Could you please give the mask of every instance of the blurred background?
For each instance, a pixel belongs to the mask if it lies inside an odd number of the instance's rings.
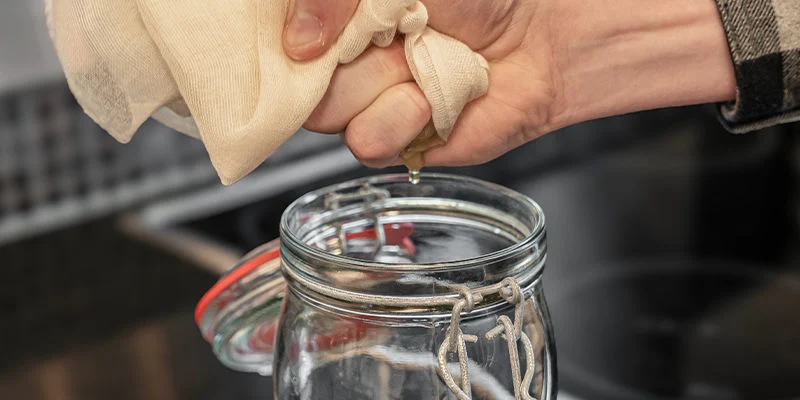
[[[221,187],[201,144],[155,123],[146,124],[128,146],[118,144],[83,114],[68,90],[48,39],[40,1],[4,0],[0,3],[0,277],[0,399],[62,400],[87,399],[270,399],[271,379],[228,371],[218,363],[196,329],[190,313],[199,297],[245,252],[277,236],[280,212],[299,195],[323,185],[381,172],[362,168],[336,138],[302,131],[248,178],[230,188]],[[800,125],[785,125],[746,135],[730,135],[719,126],[713,106],[700,106],[654,111],[584,123],[544,137],[483,166],[445,170],[481,178],[519,190],[541,204],[548,218],[549,252],[545,286],[556,331],[562,399],[800,399],[800,229]]]

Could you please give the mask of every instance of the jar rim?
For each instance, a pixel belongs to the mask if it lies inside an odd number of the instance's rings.
[[[475,178],[443,173],[424,173],[420,175],[421,182],[438,181],[461,182],[482,187],[499,193],[517,202],[535,217],[535,224],[525,237],[502,249],[475,257],[430,263],[391,263],[365,260],[327,252],[306,243],[293,232],[289,225],[289,218],[301,207],[308,204],[337,190],[357,188],[365,184],[397,183],[408,181],[408,174],[385,174],[355,179],[341,183],[327,186],[310,192],[291,203],[285,210],[281,217],[280,228],[281,243],[301,251],[314,258],[337,263],[346,263],[348,269],[363,271],[379,270],[390,273],[427,272],[450,272],[501,261],[506,258],[526,249],[540,241],[545,234],[545,215],[538,203],[523,194],[500,185]]]

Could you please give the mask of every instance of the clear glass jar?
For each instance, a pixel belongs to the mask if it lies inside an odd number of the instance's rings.
[[[555,346],[541,281],[546,252],[544,216],[539,206],[527,197],[503,187],[473,179],[439,174],[423,174],[419,184],[410,184],[406,175],[389,175],[357,180],[314,191],[298,199],[284,213],[280,229],[281,238],[252,252],[202,299],[196,311],[197,322],[222,362],[234,369],[274,375],[276,399],[556,399]]]

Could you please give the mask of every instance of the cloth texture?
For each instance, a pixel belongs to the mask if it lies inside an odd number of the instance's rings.
[[[177,130],[201,138],[223,184],[234,183],[253,170],[299,129],[322,99],[337,65],[350,62],[372,45],[387,46],[400,34],[404,36],[406,57],[413,75],[432,107],[432,123],[436,140],[431,140],[429,127],[409,148],[416,152],[446,141],[464,105],[485,93],[488,87],[488,63],[461,42],[428,28],[426,7],[416,0],[361,0],[356,12],[330,51],[312,62],[296,62],[284,55],[282,43],[283,27],[292,0],[46,0],[50,33],[72,92],[87,114],[119,141],[128,142],[144,121],[151,117]]]
[[[715,0],[723,23],[734,64],[737,83],[737,99],[732,103],[720,105],[721,120],[728,130],[735,132],[746,132],[777,124],[800,120],[800,0]]]

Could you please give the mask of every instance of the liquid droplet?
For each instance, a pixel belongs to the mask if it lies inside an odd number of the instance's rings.
[[[420,171],[418,170],[409,170],[409,182],[413,184],[418,184],[420,181]]]

